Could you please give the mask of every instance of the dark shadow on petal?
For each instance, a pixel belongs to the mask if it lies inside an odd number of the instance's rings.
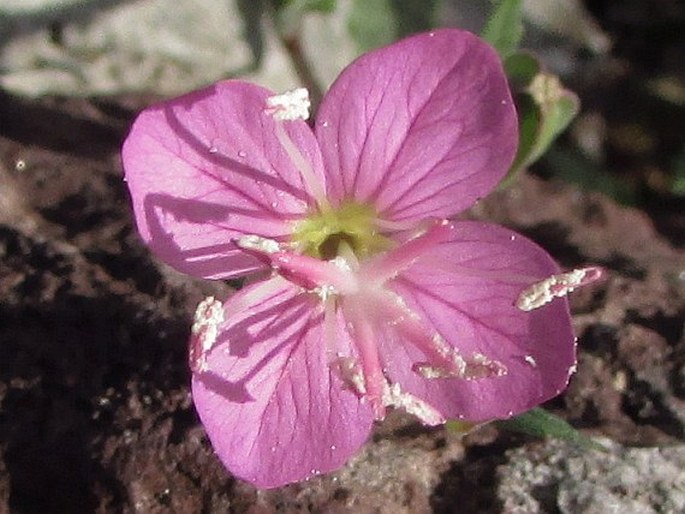
[[[213,351],[225,351],[228,347],[228,355],[237,358],[249,358],[250,350],[258,345],[267,344],[273,344],[272,348],[268,349],[253,366],[249,373],[245,374],[241,380],[246,382],[259,373],[274,358],[280,353],[299,344],[305,333],[323,322],[323,313],[316,311],[315,306],[308,295],[298,293],[293,296],[287,297],[282,301],[277,301],[272,305],[255,313],[221,333]],[[296,327],[287,335],[291,327]]]
[[[246,178],[252,181],[258,181],[272,188],[276,191],[280,191],[297,199],[312,204],[311,199],[305,190],[295,187],[279,177],[245,164],[220,153],[210,153],[206,144],[184,126],[170,105],[163,106],[165,118],[168,124],[179,138],[205,160],[229,172]],[[245,197],[273,215],[283,217],[283,213],[275,212],[271,206],[263,203],[260,199],[251,198],[229,181],[230,176],[217,176],[205,170],[200,170],[225,187]],[[187,109],[193,103],[188,100],[180,99],[176,103],[187,103]],[[217,94],[212,87],[206,94]],[[271,163],[276,170],[279,163]],[[255,116],[262,114],[255,111]]]
[[[283,332],[293,325],[296,321],[305,315],[307,311],[311,311],[311,307],[304,305],[294,308],[298,298],[293,298],[289,301],[275,306],[274,307],[246,319],[232,327],[232,331],[235,331],[234,340],[230,343],[231,348],[230,353],[235,356],[246,356],[250,348],[254,343],[254,336],[251,336],[249,331],[250,327],[260,324],[265,323],[265,326],[261,326],[259,333],[265,338],[270,338],[279,333]],[[288,313],[286,316],[281,313]]]
[[[144,206],[145,216],[150,234],[150,244],[169,264],[186,273],[196,276],[211,276],[221,274],[240,267],[261,267],[262,263],[258,259],[243,252],[227,237],[226,243],[187,250],[180,247],[173,239],[173,234],[167,231],[160,220],[160,216],[169,215],[176,220],[202,224],[219,224],[225,221],[230,212],[236,212],[225,206],[196,200],[180,199],[161,194],[150,194],[145,197]]]
[[[199,375],[204,385],[216,393],[231,401],[238,403],[246,403],[256,401],[248,392],[246,386],[252,379],[260,374],[268,363],[277,355],[281,352],[298,344],[299,337],[299,332],[289,337],[284,339],[257,362],[248,373],[244,374],[239,380],[232,382],[221,377],[215,373],[210,371],[205,372]],[[254,340],[248,344],[255,344]],[[287,359],[283,364],[287,366]]]
[[[230,401],[238,403],[246,403],[256,401],[248,392],[245,386],[246,378],[236,382],[231,382],[212,372],[208,371],[197,375],[200,381],[209,389]]]
[[[250,219],[271,222],[277,227],[279,222],[284,222],[283,230],[288,231],[285,222],[300,219],[305,212],[285,212],[276,209],[275,199],[285,195],[309,205],[313,202],[305,190],[286,181],[271,170],[261,170],[217,152],[211,152],[207,145],[183,118],[183,112],[191,109],[196,102],[210,101],[213,96],[223,94],[216,86],[150,109],[159,111],[178,140],[177,144],[190,154],[195,153],[187,163],[208,180],[215,183],[217,190],[223,190],[227,193],[226,203],[209,202],[198,198],[180,198],[158,193],[147,195],[144,199],[144,214],[150,233],[150,245],[174,267],[188,274],[205,277],[227,275],[233,270],[248,272],[263,265],[260,259],[237,248],[231,239],[240,234],[249,233],[251,226]],[[227,232],[226,241],[213,246],[188,249],[180,247],[167,217],[173,220],[200,225],[208,225]],[[261,157],[268,161],[274,170],[284,167],[277,162],[270,162],[275,157],[266,153],[265,147]],[[277,239],[287,239],[288,233],[277,236],[269,236]],[[166,151],[175,156],[176,151],[167,147]],[[263,116],[259,110],[255,108],[255,117]],[[246,187],[257,182],[260,186]],[[268,125],[263,130],[272,130]]]

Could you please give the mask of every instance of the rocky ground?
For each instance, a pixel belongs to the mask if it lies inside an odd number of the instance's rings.
[[[154,99],[141,95],[123,97],[121,91],[151,90],[173,95],[230,73],[281,89],[297,80],[271,29],[262,34],[257,18],[225,0],[167,2],[7,0],[0,11],[0,514],[91,513],[429,513],[685,513],[685,209],[670,188],[678,155],[683,159],[683,8],[678,0],[585,1],[610,43],[603,56],[592,55],[586,39],[568,47],[570,33],[536,48],[582,99],[583,112],[570,132],[537,173],[556,175],[642,206],[638,209],[619,206],[606,196],[551,179],[522,176],[512,187],[480,202],[467,216],[492,220],[522,232],[544,246],[566,269],[591,262],[608,268],[607,281],[573,293],[572,304],[579,343],[579,366],[566,393],[544,406],[601,443],[605,451],[515,434],[489,424],[463,438],[442,429],[428,430],[397,412],[379,426],[361,454],[336,473],[272,491],[259,491],[232,478],[218,462],[193,409],[188,387],[187,340],[195,304],[207,295],[229,296],[229,284],[193,280],[156,261],[136,236],[118,152],[134,114]],[[320,33],[312,63],[326,83],[354,53],[350,39],[333,38],[347,25],[342,17],[313,20]],[[568,148],[581,149],[599,169],[568,160]],[[63,6],[36,12],[36,4]],[[254,41],[241,41],[246,29]],[[468,15],[449,21],[461,25]]]
[[[205,295],[230,295],[228,284],[199,281],[183,276],[157,261],[140,243],[134,228],[117,152],[134,113],[150,100],[142,97],[95,100],[47,98],[35,102],[5,95],[0,97],[0,426],[0,513],[64,513],[473,512],[606,512],[606,505],[618,506],[620,512],[679,512],[685,505],[683,476],[685,425],[685,255],[682,250],[681,217],[675,210],[653,219],[643,211],[620,207],[602,195],[524,175],[516,185],[481,202],[469,215],[494,220],[528,235],[550,251],[565,268],[595,262],[610,270],[605,283],[574,293],[572,300],[580,352],[579,367],[567,392],[546,406],[589,434],[613,440],[607,453],[511,434],[489,426],[462,439],[441,429],[428,431],[398,414],[380,426],[361,454],[337,473],[272,491],[258,491],[231,478],[217,460],[196,417],[189,394],[186,343],[194,307]]]

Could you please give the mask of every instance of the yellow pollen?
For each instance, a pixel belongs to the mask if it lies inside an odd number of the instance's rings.
[[[392,245],[391,240],[381,234],[376,224],[377,214],[371,206],[354,202],[343,202],[338,208],[324,208],[313,212],[304,219],[297,222],[294,227],[292,241],[301,253],[324,260],[330,260],[339,255],[342,246],[349,246],[357,258],[361,259],[389,249]]]

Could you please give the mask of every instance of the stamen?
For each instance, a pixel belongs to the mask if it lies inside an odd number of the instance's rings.
[[[507,375],[508,371],[506,367],[501,362],[494,360],[479,352],[473,352],[467,362],[467,372],[471,375],[466,379],[475,379],[493,377],[499,377]],[[456,351],[453,347],[452,351]]]
[[[383,399],[386,380],[382,370],[374,331],[369,318],[368,312],[362,302],[355,298],[346,297],[342,305],[344,310],[345,317],[350,324],[352,336],[359,355],[364,383],[364,398],[369,401],[376,420],[384,419],[386,411]]]
[[[310,103],[307,89],[299,88],[294,90],[267,98],[265,112],[273,117],[277,122],[275,126],[275,134],[287,154],[300,173],[305,186],[320,208],[331,208],[326,199],[324,187],[321,182],[316,176],[310,164],[295,145],[280,122],[308,119]]]
[[[525,355],[524,358],[525,362],[529,364],[531,367],[536,368],[537,366],[537,362],[535,358],[531,355]]]
[[[401,408],[410,414],[415,415],[424,425],[433,426],[444,424],[446,420],[439,411],[424,401],[411,394],[402,391],[399,384],[395,383],[389,385],[386,381],[383,396],[383,404],[388,407]]]
[[[468,360],[460,354],[457,349],[448,345],[440,335],[436,334],[433,338],[433,343],[436,349],[442,358],[448,362],[448,366],[440,365],[436,366],[430,363],[417,363],[413,366],[413,370],[428,379],[433,379],[456,378],[466,380],[476,380],[486,378],[499,377],[507,374],[507,368],[501,363],[491,359],[480,353],[473,353]]]
[[[281,247],[279,243],[272,239],[265,238],[255,235],[246,235],[237,239],[235,242],[237,246],[243,249],[256,251],[262,253],[269,254],[273,254],[281,251]]]
[[[320,208],[331,208],[326,198],[323,186],[320,181],[316,176],[309,162],[304,157],[292,141],[281,124],[277,123],[275,127],[276,136],[293,163],[300,173],[304,184]]]
[[[431,224],[427,229],[397,248],[379,256],[364,265],[362,271],[365,277],[378,283],[382,283],[396,275],[413,264],[419,257],[429,254],[431,249],[448,239],[453,226],[448,220],[438,220]]]
[[[352,272],[352,267],[346,258],[340,255],[328,261],[337,267],[337,268],[345,272]],[[351,255],[354,256],[354,254]]]
[[[350,245],[347,242],[343,241],[338,245],[338,255],[330,262],[334,262],[337,266],[342,266],[349,271],[355,270],[359,270],[360,264],[358,259]]]
[[[336,302],[334,298],[330,297],[322,300],[324,304],[324,315],[323,334],[326,351],[332,353],[335,351],[337,339],[337,329]]]
[[[329,292],[346,295],[355,294],[359,289],[359,282],[357,276],[352,272],[344,269],[332,262],[320,260],[306,255],[302,255],[290,252],[279,252],[271,256],[272,264],[276,269],[284,271],[301,281],[303,286],[313,289],[324,287],[333,288]]]
[[[350,357],[344,357],[340,356],[334,361],[335,369],[345,384],[351,389],[360,397],[364,397],[366,394],[366,388],[363,371],[357,360]]]
[[[427,356],[428,362],[417,362],[412,369],[426,378],[455,378],[470,380],[503,376],[507,373],[507,369],[502,363],[491,359],[480,353],[473,353],[470,358],[464,357],[439,334],[435,333],[431,336],[429,330],[422,324],[419,316],[407,307],[402,298],[387,291],[378,294],[376,303],[380,308],[381,313],[391,326],[392,326]]]
[[[281,245],[277,241],[255,235],[247,235],[239,238],[235,241],[237,246],[246,250],[258,252],[269,259],[274,269],[283,271],[299,281],[302,286],[312,290],[321,296],[324,301],[332,294],[355,294],[359,288],[359,282],[356,275],[342,257],[337,257],[332,261],[322,261],[316,258],[284,250],[285,245]]]
[[[214,298],[210,296],[198,304],[194,317],[194,321],[191,331],[191,335],[189,357],[189,361],[191,369],[194,373],[201,373],[207,370],[207,355],[215,343],[218,336],[218,329],[224,320],[224,312],[222,303]]]
[[[553,275],[541,281],[534,284],[523,291],[519,296],[515,304],[517,308],[523,311],[531,311],[547,304],[555,298],[560,298],[565,296],[576,288],[582,286],[595,282],[603,277],[604,273],[602,268],[593,266],[586,268],[573,270],[570,272]]]
[[[355,359],[348,357],[340,357],[335,362],[336,370],[347,385],[359,396],[370,400],[376,414],[376,419],[380,420],[384,418],[386,407],[400,408],[415,416],[425,425],[432,426],[444,424],[446,420],[437,410],[424,401],[409,393],[402,391],[398,383],[389,384],[385,377],[380,377],[380,384],[382,388],[382,394],[380,398],[380,405],[371,395],[367,393],[365,376],[359,364]],[[378,413],[377,409],[382,409],[382,414]]]
[[[309,117],[309,109],[311,105],[309,98],[309,94],[307,88],[298,88],[279,95],[270,96],[266,101],[267,107],[265,111],[279,121],[307,120]]]

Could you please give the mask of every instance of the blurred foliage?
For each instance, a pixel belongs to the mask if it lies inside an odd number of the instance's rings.
[[[632,205],[638,203],[638,194],[633,184],[615,175],[606,172],[595,162],[573,148],[567,146],[551,148],[545,157],[545,165],[553,175],[567,182],[572,183],[585,190],[600,192],[620,203],[626,205]]]
[[[494,8],[482,32],[482,37],[493,45],[503,60],[519,115],[519,145],[516,157],[508,173],[500,187],[507,187],[518,173],[526,169],[540,158],[550,147],[554,141],[569,125],[579,112],[580,108],[578,96],[563,87],[558,77],[546,71],[536,57],[532,54],[518,51],[523,35],[523,0],[501,0]]]
[[[447,430],[455,434],[461,435],[465,435],[482,425],[454,419],[446,421],[445,427]]]
[[[300,30],[300,26],[305,15],[311,12],[317,12],[326,14],[334,12],[338,4],[336,0],[269,0],[274,14],[274,18],[278,29],[281,35],[287,37],[291,38],[296,36]]]
[[[353,0],[353,8],[348,19],[348,25],[351,36],[355,42],[360,52],[379,47],[389,43],[395,39],[396,29],[394,22],[393,12],[390,6],[390,0],[378,0],[373,2],[369,2],[365,0]]]
[[[502,55],[520,117],[520,146],[507,180],[535,165],[534,172],[554,175],[583,187],[601,191],[617,200],[671,215],[673,203],[685,194],[685,71],[681,56],[685,14],[682,0],[628,0],[624,2],[576,0],[210,0],[193,4],[191,0],[125,1],[117,0],[0,0],[0,79],[3,89],[34,97],[46,95],[87,96],[149,90],[169,96],[226,77],[243,77],[267,83],[276,90],[298,81],[312,90],[315,103],[323,88],[354,55],[440,25],[483,27],[482,34]],[[286,52],[272,52],[268,45],[274,29]],[[574,120],[580,104],[568,86],[583,96],[585,112],[580,120]],[[589,117],[600,121],[588,131],[582,120]],[[564,88],[551,72],[563,75]],[[325,30],[330,16],[330,34]],[[563,135],[570,123],[571,134]]]
[[[361,53],[390,43],[410,34],[431,29],[435,26],[434,18],[438,0],[353,0],[353,7],[348,20],[349,31]]]
[[[481,36],[493,45],[503,59],[511,82],[520,116],[520,135],[519,150],[504,185],[542,156],[554,141],[567,127],[579,111],[579,102],[575,95],[562,87],[557,77],[543,70],[536,57],[517,51],[523,35],[523,0],[502,0],[496,3]],[[354,0],[352,12],[348,21],[351,34],[361,51],[381,46],[411,33],[429,29],[434,26],[433,19],[438,2],[413,0],[381,0],[373,2]]]
[[[538,160],[547,152],[554,141],[569,125],[579,112],[580,104],[577,96],[563,87],[557,77],[544,71],[537,71],[527,85],[520,89],[513,88],[516,103],[519,114],[519,147],[514,161],[503,184],[507,185],[512,178]],[[507,64],[511,64],[512,59],[523,57],[523,54],[514,54],[507,59]],[[518,79],[522,70],[516,70],[513,75]],[[521,59],[522,63],[527,60]]]
[[[336,0],[270,0],[273,8],[278,11],[289,9],[302,13],[311,12],[318,12],[329,13],[334,11],[337,5]]]
[[[671,191],[674,195],[685,196],[685,143],[679,154],[675,158],[673,162],[673,180],[671,186]]]
[[[602,446],[580,432],[563,419],[542,408],[534,408],[507,420],[498,420],[493,423],[500,429],[504,431],[524,434],[535,437],[542,438],[548,437],[568,441],[588,449],[594,449],[605,450]],[[447,430],[458,435],[465,435],[483,425],[459,420],[450,420],[445,424]]]
[[[505,59],[518,49],[523,35],[523,21],[522,0],[502,0],[496,7],[492,13],[485,26],[482,33],[482,37],[491,44],[498,52],[503,59]]]
[[[435,26],[435,16],[436,8],[438,4],[438,0],[391,0],[390,5],[394,14],[397,26],[397,37],[401,38],[417,32],[429,30]]]

